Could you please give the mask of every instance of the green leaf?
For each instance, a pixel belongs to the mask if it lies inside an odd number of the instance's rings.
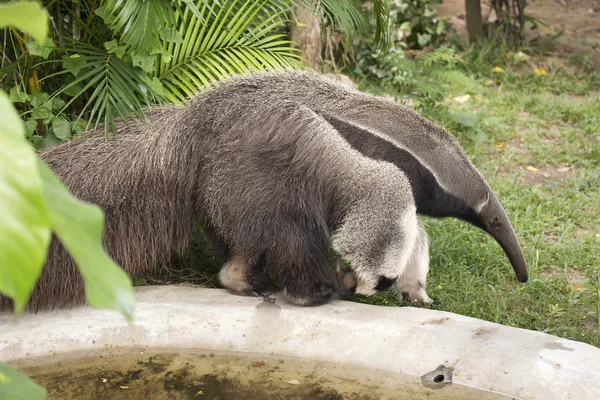
[[[132,284],[128,275],[107,255],[102,246],[102,238],[104,221],[102,212],[99,207],[76,199],[52,173],[46,164],[39,160],[38,169],[42,180],[44,197],[46,201],[50,223],[54,232],[73,258],[77,262],[84,279],[87,302],[94,307],[116,309],[131,320],[134,309],[134,294]]]
[[[37,121],[34,119],[30,119],[25,122],[26,134],[29,137],[31,137],[34,133],[37,126]]]
[[[71,137],[70,123],[66,118],[62,117],[56,117],[52,122],[52,128],[55,136],[63,141],[69,140]]]
[[[74,42],[74,48],[76,45],[77,57],[69,59],[69,68],[75,71],[81,70],[70,83],[60,88],[53,96],[58,96],[77,87],[81,87],[65,105],[65,108],[70,106],[77,98],[81,98],[85,102],[79,115],[89,115],[89,124],[96,128],[102,122],[105,134],[114,129],[116,116],[125,119],[136,118],[142,111],[143,106],[156,101],[159,95],[148,85],[147,76],[142,70],[124,62],[114,54],[108,54],[106,50],[83,42]],[[52,78],[68,71],[63,71],[47,76]]]
[[[145,80],[148,86],[152,88],[153,91],[157,93],[157,95],[162,96],[163,94],[163,86],[161,82],[156,76],[151,79],[145,76]]]
[[[118,58],[122,59],[125,54],[127,47],[125,46],[120,46],[117,40],[115,38],[114,40],[105,42],[104,44],[104,48],[106,49],[108,54],[115,54]]]
[[[172,28],[167,28],[163,33],[162,31],[161,38],[165,41],[175,43],[181,43],[183,42],[183,38],[179,32]]]
[[[485,125],[491,127],[493,127],[499,125],[503,122],[503,119],[500,117],[484,117],[481,122]]]
[[[78,83],[74,83],[76,79],[76,76],[69,76],[66,81],[65,84],[65,88],[62,92],[62,93],[71,97],[76,96],[80,91],[81,93],[82,87]]]
[[[468,136],[471,140],[477,144],[481,144],[487,141],[488,139],[488,135],[480,129],[475,129],[477,130],[471,131],[468,135]]]
[[[47,59],[50,54],[55,48],[54,43],[51,38],[47,38],[47,40],[42,44],[35,41],[29,41],[25,44],[30,55],[42,57],[43,59]]]
[[[416,86],[419,92],[425,97],[435,101],[439,101],[444,98],[445,94],[445,90],[444,86],[439,83],[440,82],[424,79],[417,82]]]
[[[478,91],[480,87],[477,81],[459,71],[451,69],[452,64],[430,68],[426,72],[426,73],[442,82],[448,83],[451,87],[454,93],[473,93]]]
[[[431,42],[432,36],[429,34],[418,34],[418,43],[420,47],[424,47],[427,45]]]
[[[62,64],[63,70],[68,71],[76,77],[80,75],[87,69],[87,65],[80,60],[81,56],[80,54],[73,54],[69,56],[62,56]]]
[[[10,89],[10,91],[9,100],[13,103],[22,103],[26,101],[28,96],[27,93],[23,92],[19,86],[15,86]]]
[[[47,102],[50,97],[48,93],[44,92],[35,92],[29,95],[28,95],[27,99],[34,108],[40,106],[46,102]]]
[[[34,108],[31,115],[35,119],[46,119],[52,116],[52,109],[42,105]]]
[[[473,128],[477,126],[478,122],[478,118],[476,114],[469,112],[457,112],[450,114],[451,118],[454,122],[458,124],[466,127]]]
[[[41,7],[40,2],[16,2],[5,4],[0,4],[0,29],[9,26],[13,26],[32,35],[33,38],[42,44],[47,39],[49,15],[46,10]]]
[[[440,18],[438,21],[436,28],[436,34],[439,35],[443,32],[445,28],[445,24],[444,20]]]
[[[47,394],[46,390],[35,383],[25,375],[14,369],[4,364],[0,364],[0,399],[7,400],[42,400],[46,398]]]
[[[0,166],[0,211],[0,224],[2,231],[0,238],[0,291],[14,300],[16,314],[21,313],[41,271],[50,239],[50,224],[47,211],[43,200],[42,185],[36,169],[37,158],[32,147],[25,141],[23,124],[5,94],[0,91]]]
[[[40,148],[40,151],[44,151],[48,149],[61,143],[62,143],[62,141],[54,135],[52,128],[43,138],[43,141]]]
[[[95,9],[94,13],[100,17],[107,25],[111,24],[113,19],[112,18],[109,11],[106,8],[106,6],[102,6]]]
[[[154,63],[157,57],[153,55],[141,54],[132,54],[132,65],[136,67],[140,67],[144,71],[150,73],[154,71]]]
[[[37,151],[41,151],[41,150],[43,147],[44,141],[44,137],[35,135],[31,136],[29,140],[30,140],[33,146]]]
[[[62,109],[65,105],[65,101],[58,97],[56,97],[51,100],[52,104],[52,108],[54,111],[58,111]]]
[[[76,120],[71,122],[71,130],[74,131],[77,136],[84,134],[86,132],[87,122],[86,120],[82,119],[78,119]]]

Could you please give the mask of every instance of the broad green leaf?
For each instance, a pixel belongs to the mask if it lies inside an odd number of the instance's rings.
[[[52,116],[52,109],[45,106],[40,106],[34,108],[31,115],[35,119],[46,119]]]
[[[44,137],[34,135],[29,138],[33,146],[37,151],[41,151],[44,141]]]
[[[486,133],[479,129],[477,129],[468,134],[468,136],[471,140],[477,144],[481,144],[487,141],[488,137]]]
[[[168,42],[178,43],[182,43],[183,42],[183,38],[179,32],[172,28],[167,28],[161,35],[162,39]]]
[[[82,87],[77,83],[72,83],[76,80],[76,76],[69,76],[66,81],[65,84],[65,89],[61,92],[64,94],[70,96],[75,96],[81,91]]]
[[[47,102],[50,97],[49,93],[43,92],[35,92],[29,95],[28,95],[27,99],[31,104],[34,108],[40,106],[44,103]]]
[[[86,299],[92,307],[116,309],[131,319],[134,309],[134,296],[132,284],[129,277],[105,252],[102,245],[102,238],[104,221],[102,212],[99,207],[76,199],[53,174],[47,165],[39,159],[38,168],[42,181],[44,197],[46,201],[51,226],[53,231],[77,263],[85,281]]]
[[[106,49],[108,54],[115,54],[118,58],[122,59],[125,54],[127,47],[125,46],[120,46],[118,42],[118,40],[114,39],[115,40],[105,42],[104,44],[104,48]]]
[[[83,73],[87,66],[85,63],[82,63],[81,56],[80,54],[72,54],[69,56],[62,56],[62,66],[64,71],[68,71],[76,77]]]
[[[0,4],[0,29],[9,26],[13,26],[20,30],[31,34],[34,39],[41,43],[47,39],[49,15],[46,10],[41,7],[40,2],[14,2],[6,4]]]
[[[25,375],[14,369],[4,364],[0,364],[0,399],[5,400],[42,400],[46,398],[47,394],[45,389],[41,387],[31,380]]]
[[[44,151],[48,149],[61,143],[63,142],[55,136],[52,131],[53,130],[50,130],[43,139],[42,146],[41,144],[40,151]]]
[[[25,121],[26,135],[29,137],[31,137],[35,131],[35,130],[37,126],[37,121],[33,119],[32,119]]]
[[[132,65],[136,67],[140,67],[144,71],[149,73],[153,72],[154,68],[154,63],[157,57],[153,55],[141,54],[132,54]]]
[[[424,47],[431,42],[432,37],[430,34],[424,33],[426,34],[418,34],[418,42],[419,46]]]
[[[444,31],[445,27],[445,22],[444,20],[440,18],[436,27],[436,34],[439,35]]]
[[[72,121],[71,124],[71,128],[75,133],[78,136],[83,134],[86,132],[87,122],[86,120],[82,119],[77,119],[79,120]]]
[[[97,7],[94,12],[97,15],[104,20],[104,21],[107,25],[112,23],[112,18],[109,11],[108,12],[105,6],[100,6],[102,7]]]
[[[20,87],[19,86],[15,86],[11,88],[9,96],[9,100],[13,103],[22,103],[26,101],[28,96],[26,92],[22,91]]]
[[[0,166],[0,224],[2,231],[0,238],[0,292],[14,299],[16,315],[22,311],[40,273],[50,239],[50,223],[43,199],[42,186],[36,167],[37,158],[32,147],[25,141],[23,124],[5,94],[0,91]]]
[[[38,56],[47,59],[50,54],[55,48],[54,43],[51,38],[47,38],[47,40],[42,44],[35,41],[30,41],[25,44],[29,53],[34,56]]]
[[[51,100],[52,104],[52,109],[56,111],[58,111],[62,109],[65,105],[65,101],[58,97],[56,97]]]
[[[500,117],[486,117],[482,119],[482,123],[488,126],[493,127],[500,125],[503,121],[504,120]]]
[[[160,96],[164,95],[163,94],[163,86],[159,79],[156,76],[151,79],[145,76],[145,80],[149,87],[150,87]]]
[[[55,118],[52,122],[52,128],[55,136],[63,141],[69,140],[71,137],[70,122],[65,118],[60,116]]]
[[[477,127],[478,122],[478,118],[476,114],[469,112],[457,112],[451,114],[452,120],[458,124],[471,128]]]

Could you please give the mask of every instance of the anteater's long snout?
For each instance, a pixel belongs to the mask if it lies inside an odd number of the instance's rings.
[[[481,227],[493,237],[500,245],[509,259],[519,281],[525,283],[528,279],[528,274],[525,260],[513,228],[504,209],[495,196],[491,193],[489,202],[483,207],[479,214]]]

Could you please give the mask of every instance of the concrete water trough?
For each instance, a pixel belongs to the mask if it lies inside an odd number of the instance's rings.
[[[19,368],[48,389],[51,399],[207,398],[258,399],[262,398],[327,399],[565,399],[584,400],[600,399],[600,348],[534,331],[508,327],[446,312],[407,307],[382,307],[339,301],[323,306],[307,308],[290,305],[279,295],[269,299],[234,296],[223,290],[168,286],[138,288],[134,321],[129,323],[117,313],[85,307],[38,314],[27,314],[14,322],[12,315],[0,314],[0,361]],[[219,389],[218,384],[230,386]]]

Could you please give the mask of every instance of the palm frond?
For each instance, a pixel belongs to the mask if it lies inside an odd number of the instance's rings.
[[[106,0],[103,6],[97,9],[96,13],[101,16],[113,32],[120,33],[122,41],[128,46],[135,49],[151,52],[154,46],[159,42],[158,38],[165,35],[168,28],[172,26],[175,20],[175,15],[172,0]]]
[[[220,7],[210,7],[205,0],[197,0],[195,4],[200,17],[190,9],[186,9],[177,19],[178,32],[183,39],[180,43],[170,43],[163,40],[163,54],[171,54],[166,57],[162,56],[155,76],[163,83],[163,95],[166,100],[174,102],[181,102],[212,82],[233,74],[257,70],[298,67],[300,56],[284,35],[273,33],[275,29],[287,21],[283,16],[288,9],[279,6],[281,0],[243,1],[238,0],[224,1]],[[258,21],[256,16],[269,6],[275,11],[267,20]]]
[[[390,15],[390,8],[387,0],[373,0],[373,11],[376,24],[375,41],[375,47],[380,49],[389,47],[393,42],[393,37],[394,31],[392,27],[392,21]]]
[[[53,94],[52,98],[69,92],[74,89],[78,89],[74,95],[65,105],[59,113],[64,112],[75,100],[80,98],[85,101],[78,118],[88,116],[88,129],[91,125],[95,129],[101,122],[104,127],[104,134],[108,133],[109,129],[114,130],[114,120],[117,116],[126,121],[133,119],[140,115],[144,105],[151,104],[158,96],[141,70],[126,63],[114,54],[110,54],[104,49],[95,47],[86,43],[74,42],[72,47],[61,49],[66,55],[63,59],[63,68],[60,72],[47,76],[51,78],[60,75],[68,74],[74,77],[68,84],[62,87]]]
[[[279,1],[310,9],[313,12],[322,17],[326,26],[331,25],[340,27],[347,35],[359,32],[365,33],[370,28],[367,20],[361,11],[354,5],[352,1],[344,0],[322,0],[318,1],[310,0],[281,0]],[[376,29],[374,40],[375,48],[386,48],[392,43],[393,31],[390,18],[390,10],[388,0],[373,0],[371,7],[375,21]]]
[[[437,81],[446,83],[450,85],[455,93],[476,93],[480,88],[478,82],[462,72],[457,70],[439,67],[434,67],[429,70],[430,75],[436,79]]]

